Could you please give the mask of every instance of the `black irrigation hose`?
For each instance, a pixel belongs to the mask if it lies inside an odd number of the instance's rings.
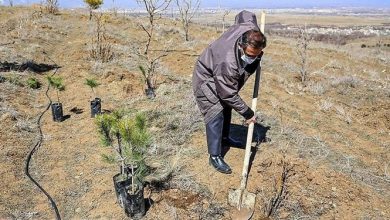
[[[48,92],[50,88],[50,84],[48,86],[45,93],[46,97],[49,99],[49,103],[45,110],[41,113],[38,119],[37,123],[39,131],[39,139],[38,141],[29,153],[26,159],[25,173],[30,180],[44,193],[49,200],[53,209],[54,209],[56,216],[56,220],[61,220],[61,217],[56,204],[55,202],[52,198],[36,180],[30,175],[29,171],[29,167],[32,156],[36,151],[42,144],[43,140],[43,133],[41,127],[41,120],[43,116],[49,109],[52,103],[52,102],[49,96],[48,97]],[[56,68],[55,72],[51,75],[53,76],[57,72],[58,68]]]

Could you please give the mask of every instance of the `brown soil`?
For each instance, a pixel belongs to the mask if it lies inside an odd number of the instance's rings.
[[[220,34],[213,28],[202,26],[192,26],[190,31],[191,41],[184,43],[179,21],[162,19],[157,22],[161,26],[155,33],[159,40],[152,43],[152,47],[158,49],[170,40],[174,51],[162,59],[156,100],[150,101],[143,94],[144,86],[131,45],[143,43],[144,34],[137,24],[139,18],[107,15],[107,28],[115,55],[111,62],[103,64],[90,59],[88,51],[93,25],[85,12],[63,11],[58,15],[41,14],[37,8],[0,7],[0,29],[4,36],[0,40],[0,61],[17,62],[32,60],[38,63],[57,64],[61,67],[56,74],[64,78],[66,89],[59,95],[68,119],[60,123],[53,123],[50,112],[45,113],[41,122],[45,140],[33,157],[30,172],[55,199],[63,219],[126,219],[126,215],[116,202],[112,178],[118,171],[118,167],[103,161],[100,155],[109,153],[111,149],[101,148],[94,120],[90,118],[89,101],[92,95],[90,89],[83,84],[86,77],[95,76],[101,83],[96,92],[103,101],[103,109],[110,110],[125,108],[150,113],[149,126],[158,150],[174,149],[166,160],[178,159],[179,168],[163,187],[149,186],[145,193],[153,202],[144,219],[230,219],[233,208],[227,204],[228,191],[239,188],[244,149],[229,148],[225,158],[234,171],[228,176],[214,171],[208,164],[204,126],[195,106],[191,101],[191,76],[194,62],[203,49]],[[309,52],[310,82],[304,87],[297,78],[295,40],[269,36],[269,45],[265,51],[259,103],[259,125],[254,132],[259,141],[253,150],[247,190],[256,194],[256,205],[253,219],[265,219],[268,214],[274,219],[346,219],[363,218],[390,219],[390,151],[389,52],[385,50],[361,48],[359,43],[336,46],[312,42]],[[53,219],[54,215],[45,197],[24,175],[25,158],[38,139],[37,120],[48,104],[45,92],[47,85],[45,76],[53,73],[38,74],[28,71],[21,73],[13,71],[0,74],[24,82],[31,76],[37,77],[43,84],[41,89],[36,90],[16,85],[15,80],[0,83],[0,165],[2,191],[0,195],[0,219]],[[246,129],[240,116],[234,112],[232,134],[245,141]],[[253,78],[240,93],[249,104],[252,92]],[[75,107],[82,109],[81,115],[70,112]],[[51,88],[48,94],[55,100],[56,94]],[[281,201],[276,199],[282,188]],[[279,201],[279,206],[271,205]]]

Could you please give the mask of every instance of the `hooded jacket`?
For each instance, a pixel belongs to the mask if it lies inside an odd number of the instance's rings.
[[[250,30],[255,30],[259,31],[255,14],[248,11],[243,11],[235,16],[235,24],[232,26],[216,40],[207,47],[202,53],[195,64],[192,81],[194,94],[199,108],[204,117],[206,124],[226,107],[231,107],[246,119],[249,119],[254,116],[254,112],[250,108],[242,99],[238,93],[248,78],[256,69],[261,59],[258,59],[250,65],[246,65],[240,58],[242,54],[239,49],[238,42],[243,34]]]

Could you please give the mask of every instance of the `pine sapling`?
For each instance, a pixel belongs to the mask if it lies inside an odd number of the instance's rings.
[[[95,92],[94,88],[98,87],[100,85],[96,80],[91,78],[92,79],[88,79],[88,78],[86,79],[84,84],[90,87],[92,91],[93,96],[97,97]]]
[[[60,91],[64,91],[65,90],[65,86],[64,86],[62,77],[48,76],[47,78],[50,86],[54,87],[56,90],[58,103],[60,103],[59,94]]]

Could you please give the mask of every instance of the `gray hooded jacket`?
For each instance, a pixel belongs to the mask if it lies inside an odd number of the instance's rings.
[[[193,89],[197,104],[207,123],[226,107],[230,107],[247,119],[253,117],[254,113],[238,94],[239,91],[249,77],[256,69],[261,59],[258,59],[250,65],[246,65],[241,59],[241,53],[238,46],[238,41],[244,33],[250,30],[255,30],[259,31],[255,14],[248,11],[242,11],[235,17],[235,24],[228,29],[220,38],[216,40],[207,47],[200,56],[197,61],[193,73]]]

